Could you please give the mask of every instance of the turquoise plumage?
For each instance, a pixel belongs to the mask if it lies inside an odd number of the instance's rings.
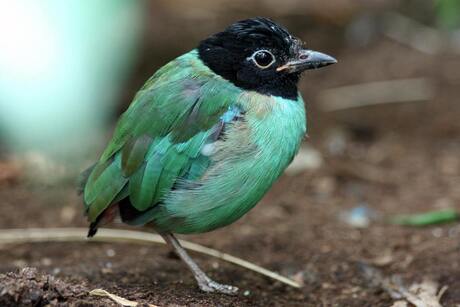
[[[208,231],[231,223],[252,208],[277,178],[295,155],[306,129],[304,108],[302,98],[294,101],[276,97],[268,98],[255,92],[245,92],[214,73],[197,58],[197,51],[193,50],[167,64],[152,77],[136,96],[130,107],[121,117],[111,141],[86,183],[84,197],[90,221],[94,222],[120,193],[128,197],[135,208],[140,211],[145,211],[149,218],[140,218],[143,223],[152,222],[158,230],[179,233],[194,233]],[[218,141],[212,137],[224,123],[226,130]],[[239,112],[244,112],[245,120],[232,122]],[[213,152],[203,154],[203,148],[213,146]]]
[[[334,64],[334,59],[324,54],[301,48],[301,43],[283,28],[267,19],[256,18],[239,22],[201,42],[199,47],[175,59],[158,70],[137,93],[128,109],[120,117],[111,140],[97,163],[84,174],[84,201],[87,214],[91,223],[89,236],[94,235],[101,223],[114,218],[114,212],[119,214],[124,222],[133,225],[152,225],[179,254],[190,267],[202,290],[233,293],[236,288],[219,284],[209,279],[186,254],[172,233],[186,234],[206,232],[232,223],[254,207],[293,159],[306,132],[306,120],[304,103],[297,89],[297,83],[303,70]]]

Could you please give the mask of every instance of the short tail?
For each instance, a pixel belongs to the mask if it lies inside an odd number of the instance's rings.
[[[106,224],[113,222],[115,219],[119,214],[118,203],[115,203],[110,206],[106,209],[97,217],[95,221],[90,223],[88,232],[87,237],[92,237],[96,234],[99,227]]]
[[[92,171],[96,165],[97,164],[94,164],[88,168],[79,175],[77,182],[77,191],[80,196],[84,193],[85,186],[88,179]],[[87,236],[88,238],[92,237],[96,234],[98,229],[98,225],[100,221],[99,217],[96,221],[91,223],[89,227],[89,230]]]
[[[97,233],[98,227],[98,221],[94,222],[90,223],[90,224],[87,236],[88,238],[92,237]]]

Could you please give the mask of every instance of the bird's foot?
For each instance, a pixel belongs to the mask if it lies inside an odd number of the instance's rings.
[[[206,278],[206,279],[198,281],[198,284],[201,290],[205,292],[214,292],[226,294],[230,295],[234,295],[238,292],[238,288],[230,285],[221,284],[214,281],[208,278]]]
[[[198,266],[190,257],[183,248],[178,240],[170,233],[162,234],[164,239],[168,244],[172,246],[181,259],[186,263],[192,272],[198,284],[200,289],[205,292],[214,292],[232,295],[236,294],[239,288],[232,286],[228,285],[220,284],[210,279]]]

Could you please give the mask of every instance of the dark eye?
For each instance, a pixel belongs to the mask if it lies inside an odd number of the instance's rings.
[[[273,54],[270,52],[266,50],[257,50],[251,57],[252,61],[260,68],[265,69],[269,67],[275,62],[275,58]]]

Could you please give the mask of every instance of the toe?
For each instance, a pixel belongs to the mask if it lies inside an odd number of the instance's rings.
[[[200,289],[205,292],[217,292],[225,294],[233,295],[237,293],[238,292],[238,288],[230,285],[226,285],[215,282],[211,280],[199,284]]]

